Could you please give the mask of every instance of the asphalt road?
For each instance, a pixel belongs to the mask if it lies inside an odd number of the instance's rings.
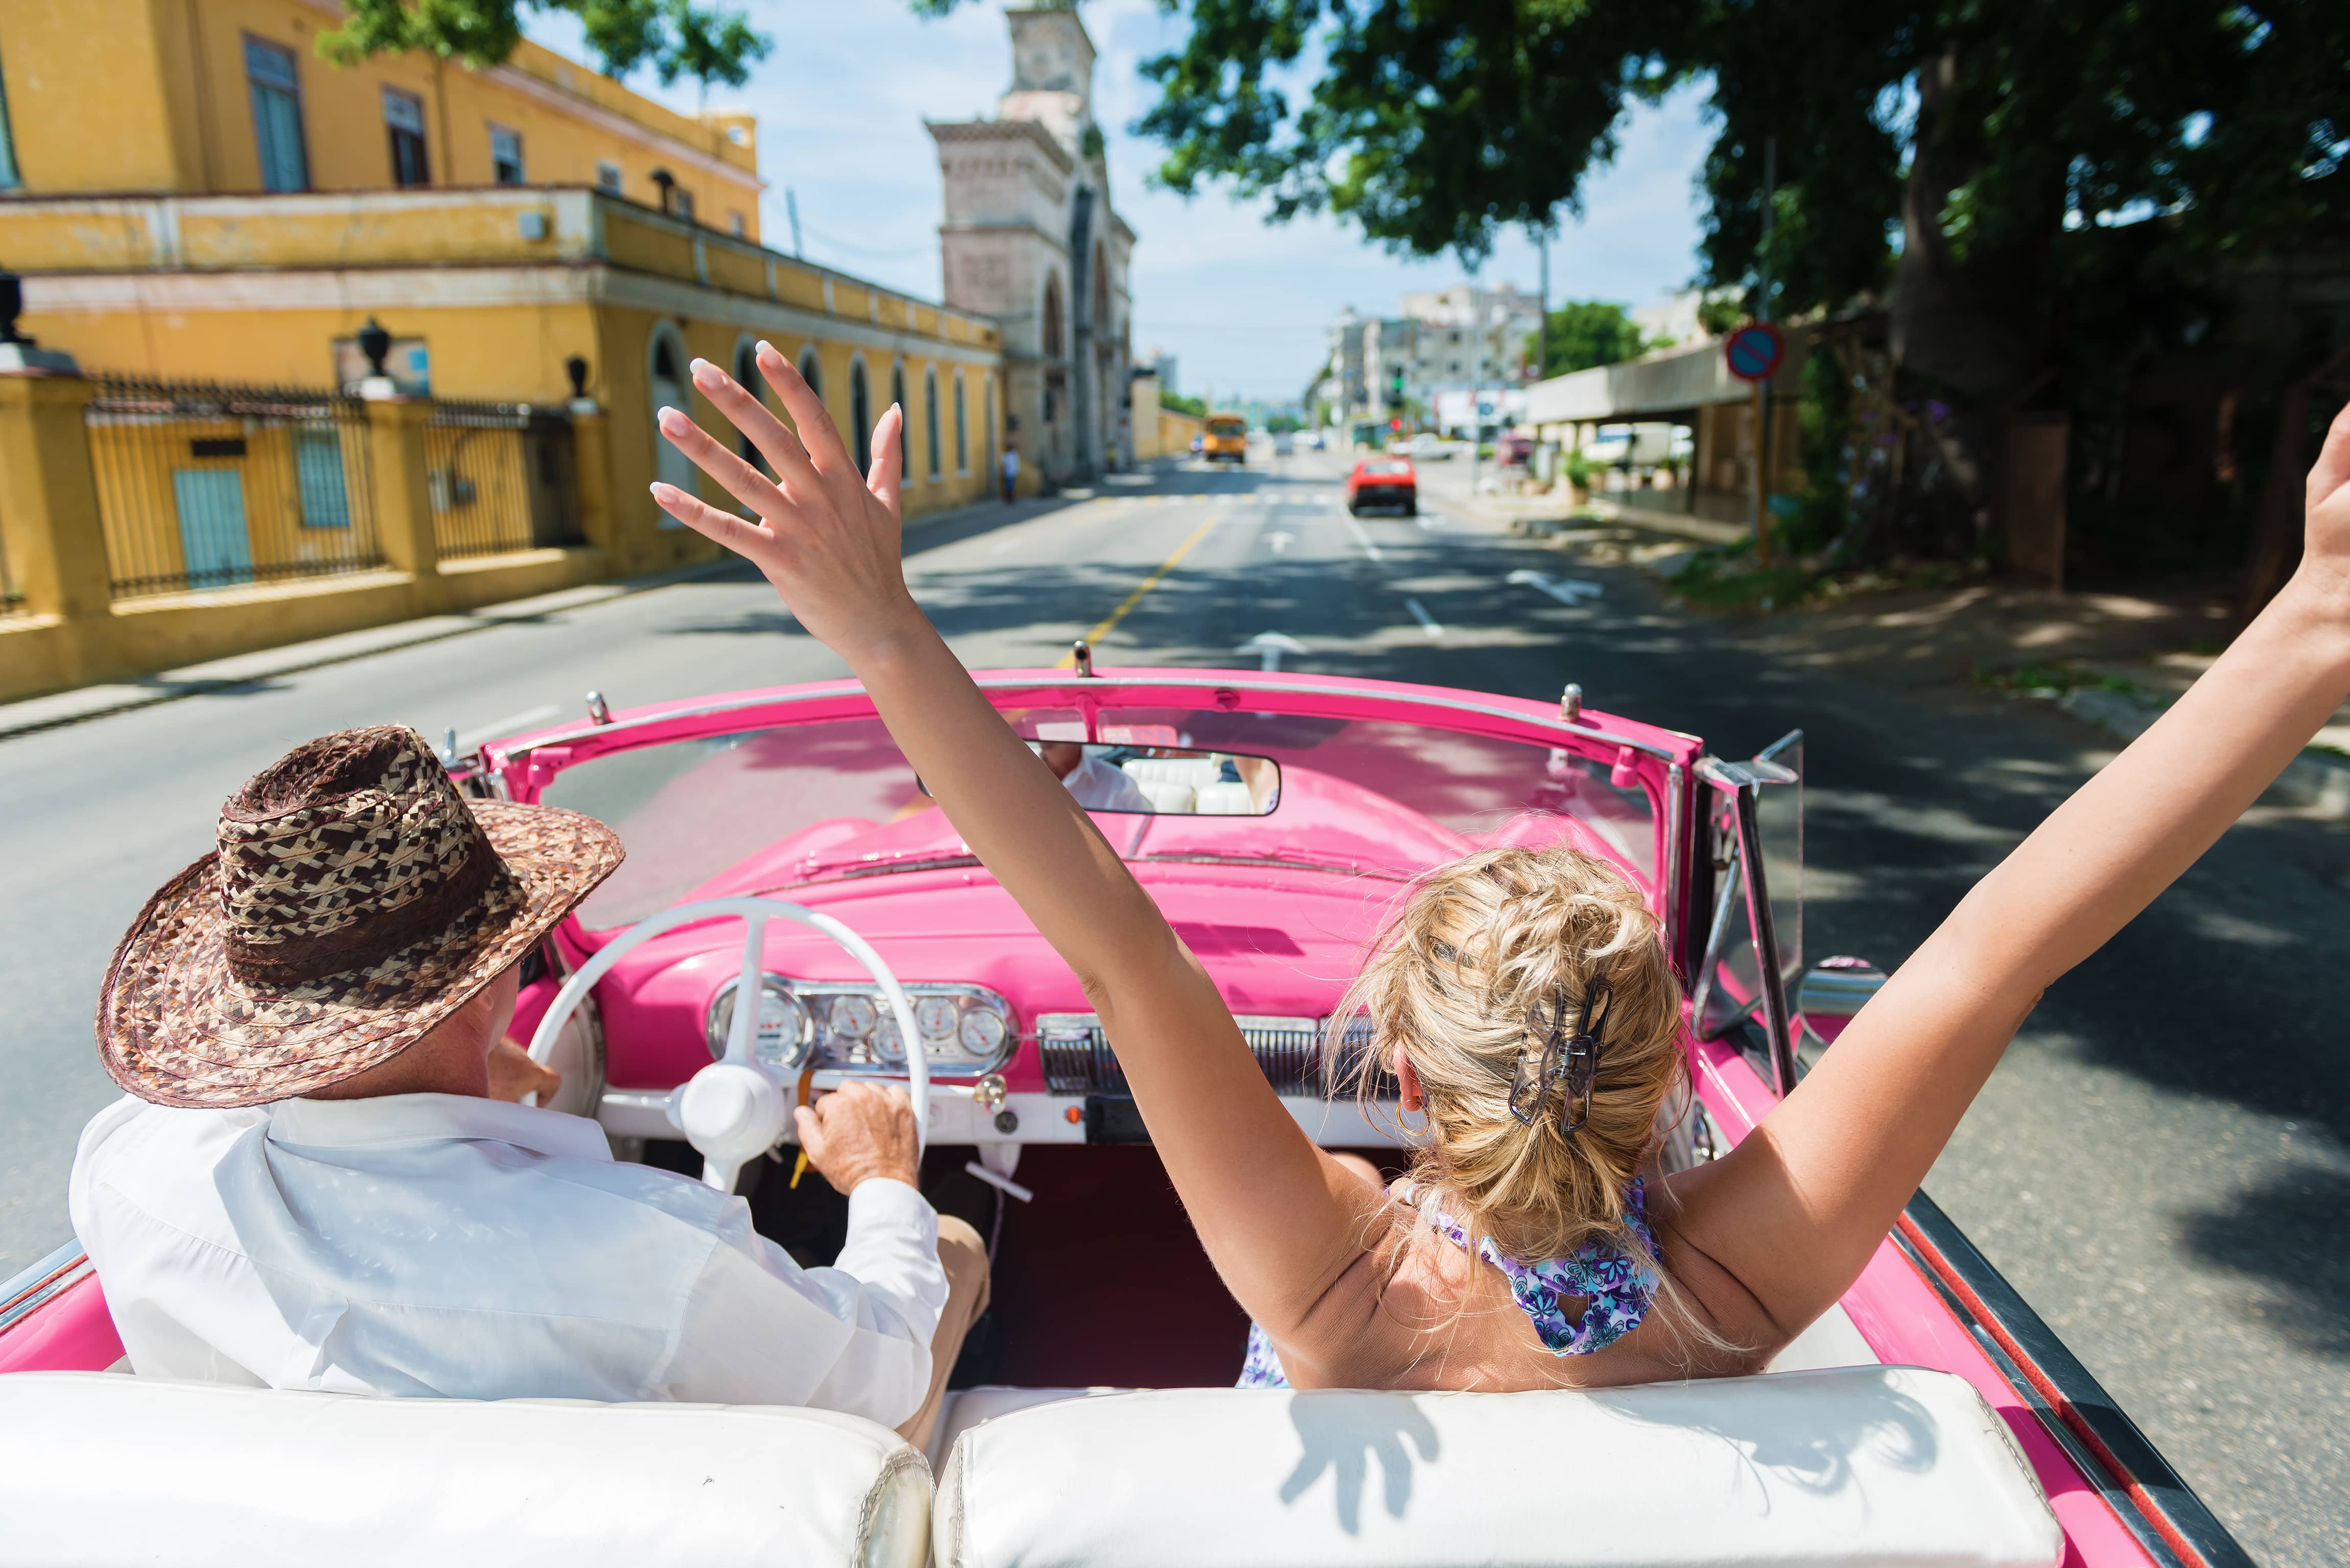
[[[2313,1566],[2350,1558],[2350,1269],[2340,1244],[2350,1183],[2350,1080],[2341,1068],[2340,974],[2350,941],[2350,833],[2257,813],[2106,950],[2049,992],[1934,1172],[1928,1188],[2067,1340],[2262,1563]],[[1895,687],[1764,658],[1742,646],[1739,626],[1669,612],[1635,573],[1576,569],[1558,554],[1449,516],[1442,497],[1467,479],[1454,465],[1428,465],[1429,516],[1352,520],[1336,504],[1336,462],[1307,454],[1243,472],[1171,472],[1104,485],[1096,498],[999,524],[985,515],[917,534],[908,565],[918,593],[970,664],[1048,665],[1114,610],[1187,539],[1193,546],[1102,639],[1099,663],[1252,664],[1240,645],[1274,630],[1305,645],[1287,668],[1400,678],[1549,699],[1577,680],[1590,705],[1702,734],[1721,755],[1745,755],[1798,724],[1808,732],[1806,950],[1898,961],[1997,859],[2107,754],[2101,740],[2063,715],[1950,688]],[[0,1044],[0,1277],[65,1239],[64,1177],[80,1123],[113,1094],[91,1052],[90,1009],[109,949],[151,889],[208,847],[219,801],[283,748],[333,728],[393,721],[480,739],[572,715],[589,687],[621,705],[843,673],[748,573],[736,573],[0,743],[0,991],[11,1006]],[[1523,566],[1600,582],[1605,597],[1572,606],[1507,577]]]

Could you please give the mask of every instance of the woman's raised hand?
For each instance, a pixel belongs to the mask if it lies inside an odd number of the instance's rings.
[[[2345,406],[2334,419],[2319,455],[2306,480],[2304,566],[2334,574],[2336,580],[2326,585],[2337,595],[2350,595],[2350,406]]]
[[[772,480],[678,410],[665,407],[658,415],[662,434],[755,514],[751,521],[714,508],[674,486],[657,482],[650,487],[657,504],[676,520],[743,556],[760,569],[806,629],[853,663],[860,648],[920,616],[902,581],[899,504],[901,409],[892,404],[873,431],[870,476],[860,475],[820,400],[779,352],[764,341],[757,345],[755,362],[799,431],[798,436],[719,368],[697,358],[691,364],[692,383],[766,459],[775,476]]]

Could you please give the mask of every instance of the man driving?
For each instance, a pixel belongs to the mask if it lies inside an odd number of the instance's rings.
[[[132,1369],[143,1375],[383,1395],[806,1405],[867,1417],[923,1446],[965,1333],[988,1297],[987,1257],[976,1233],[920,1197],[912,1111],[904,1091],[856,1084],[795,1113],[809,1163],[848,1198],[847,1241],[831,1267],[805,1268],[753,1229],[747,1203],[672,1172],[615,1161],[596,1122],[493,1096],[548,1086],[503,1038],[515,1006],[519,963],[623,858],[618,836],[595,819],[557,808],[464,797],[413,731],[382,727],[334,734],[299,747],[249,781],[222,808],[217,847],[158,890],[116,950],[99,1002],[97,1038],[106,1069],[131,1096],[100,1111],[82,1134],[69,1185],[72,1223],[98,1273]]]
[[[1128,775],[1097,754],[1089,754],[1083,742],[1046,739],[1035,743],[1039,755],[1055,776],[1059,779],[1079,805],[1089,810],[1150,814],[1154,809],[1150,801]]]

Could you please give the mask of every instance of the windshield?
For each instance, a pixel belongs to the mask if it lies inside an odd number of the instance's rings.
[[[1166,744],[1268,759],[1279,766],[1277,798],[1263,816],[1103,815],[1096,820],[1131,863],[1254,861],[1399,879],[1483,847],[1570,841],[1619,863],[1653,893],[1659,835],[1648,794],[1612,784],[1609,762],[1565,750],[1397,722],[1160,709],[1105,711],[1091,737],[1096,742]],[[579,911],[591,929],[621,926],[694,896],[765,891],[973,862],[877,719],[803,722],[655,744],[585,761],[558,773],[541,798],[598,817],[620,832],[629,857]],[[1005,717],[1026,738],[1062,742],[1083,734],[1083,719],[1073,711],[1026,710]]]
[[[1222,436],[1227,436],[1243,433],[1246,428],[1245,421],[1236,418],[1224,418],[1221,417],[1209,420],[1206,429],[1211,432]]]

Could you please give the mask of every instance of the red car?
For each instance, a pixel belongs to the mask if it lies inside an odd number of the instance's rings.
[[[1359,515],[1366,506],[1398,505],[1404,515],[1417,514],[1417,490],[1415,467],[1409,460],[1392,456],[1375,456],[1358,461],[1346,481],[1346,499],[1349,514]]]

